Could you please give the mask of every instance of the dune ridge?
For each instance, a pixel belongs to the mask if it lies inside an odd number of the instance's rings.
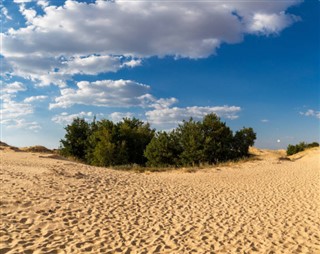
[[[54,155],[47,154],[20,152],[10,149],[1,149],[1,169],[0,173],[1,199],[0,253],[169,253],[320,253],[320,203],[319,199],[320,187],[320,149],[316,148],[286,160],[280,160],[282,152],[258,150],[259,160],[233,165],[200,170],[194,173],[187,173],[181,170],[157,173],[134,173],[94,167],[55,158]]]

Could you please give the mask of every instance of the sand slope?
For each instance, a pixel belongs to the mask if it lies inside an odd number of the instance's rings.
[[[237,165],[202,170],[195,173],[188,173],[180,171],[157,173],[142,173],[124,172],[92,167],[63,160],[56,159],[50,154],[29,153],[3,148],[1,152],[1,169],[0,173],[1,199],[0,253],[320,253],[320,149],[314,149],[295,156],[292,161],[279,160],[281,153],[263,150],[259,152],[261,159]]]

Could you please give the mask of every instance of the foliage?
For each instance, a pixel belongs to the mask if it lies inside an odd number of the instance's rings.
[[[185,121],[177,128],[177,132],[178,138],[182,148],[182,151],[179,157],[183,165],[191,165],[193,166],[198,165],[204,160],[203,155],[203,143],[204,137],[202,131],[200,122],[195,122],[191,117],[189,121]]]
[[[67,132],[64,140],[61,140],[61,151],[62,155],[74,157],[92,165],[101,166],[106,166],[130,164],[137,164],[144,165],[146,161],[144,154],[144,150],[154,136],[154,130],[150,129],[150,125],[144,123],[136,118],[130,119],[125,118],[123,121],[116,124],[109,120],[94,121],[89,124],[83,119],[75,118],[72,123],[65,128]]]
[[[61,154],[65,156],[73,156],[85,162],[88,145],[88,139],[91,134],[91,129],[89,124],[83,119],[79,118],[75,118],[72,123],[72,124],[67,126],[65,129],[67,133],[65,135],[65,139],[60,141],[61,145],[60,150]]]
[[[145,156],[148,160],[148,166],[157,166],[166,167],[170,165],[178,165],[178,158],[181,153],[181,151],[175,132],[168,133],[164,132],[158,132],[152,139],[149,144],[148,144],[144,153]]]
[[[234,137],[233,146],[234,144],[233,151],[234,152],[236,157],[241,157],[246,156],[248,155],[249,147],[253,145],[256,138],[256,132],[255,134],[252,128],[245,128],[244,126],[244,128],[240,130],[235,133]]]
[[[304,142],[300,142],[299,144],[293,145],[289,144],[287,148],[287,155],[292,155],[305,150],[305,149],[315,147],[319,147],[319,143],[315,142],[311,143],[308,144]]]
[[[148,160],[148,165],[153,166],[165,166],[172,165],[176,166],[180,165],[187,166],[198,166],[201,164],[215,164],[244,157],[248,155],[249,146],[253,146],[256,135],[252,128],[244,128],[233,135],[231,129],[214,114],[209,114],[204,117],[202,121],[195,122],[191,117],[188,121],[183,121],[176,130],[170,133],[162,132],[157,134],[146,148],[145,155]]]
[[[233,156],[232,152],[233,140],[233,134],[230,128],[226,126],[226,124],[220,121],[220,118],[213,114],[209,114],[204,117],[201,127],[203,135],[203,151],[204,161],[210,164],[215,163],[213,164],[231,159]]]
[[[307,144],[307,148],[319,147],[320,146],[318,142],[314,142]]]
[[[71,156],[92,165],[103,166],[136,165],[158,167],[197,166],[206,164],[209,165],[236,159],[247,156],[249,147],[253,145],[256,135],[252,128],[244,128],[238,131],[234,135],[230,128],[214,114],[209,114],[204,117],[202,121],[195,121],[191,118],[187,121],[183,121],[176,129],[170,132],[159,132],[155,134],[155,130],[151,129],[149,124],[134,118],[133,119],[125,118],[120,123],[114,123],[109,120],[94,121],[88,124],[84,119],[75,118],[72,123],[66,127],[65,139],[61,140],[61,153],[66,156]]]

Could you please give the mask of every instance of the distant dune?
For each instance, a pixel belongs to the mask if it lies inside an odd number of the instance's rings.
[[[275,151],[252,148],[251,151],[260,159],[200,170],[193,173],[187,173],[182,170],[157,173],[135,173],[94,167],[59,159],[45,149],[20,149],[28,152],[22,152],[5,144],[1,143],[0,147],[1,163],[0,179],[1,193],[0,253],[152,253],[320,253],[320,198],[320,148],[314,148],[284,159],[285,151]]]

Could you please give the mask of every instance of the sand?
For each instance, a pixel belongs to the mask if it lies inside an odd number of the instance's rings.
[[[260,160],[199,170],[191,174],[184,170],[155,173],[140,173],[117,171],[111,169],[97,168],[60,159],[53,155],[19,151],[5,147],[1,147],[1,198],[0,253],[151,253],[320,253],[320,149],[315,148],[294,156],[290,160],[279,160],[281,152],[257,150]]]

